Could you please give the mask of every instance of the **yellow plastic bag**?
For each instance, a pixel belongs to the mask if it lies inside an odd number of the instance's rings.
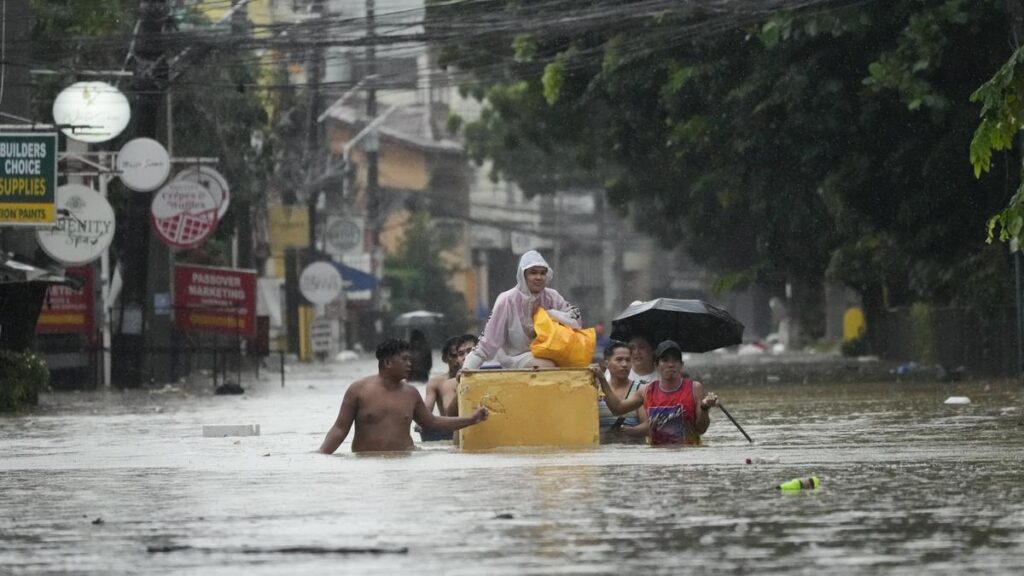
[[[574,329],[564,325],[552,319],[545,309],[539,307],[533,317],[536,336],[529,349],[535,357],[551,360],[559,367],[586,367],[591,363],[596,345],[596,332],[594,328]]]

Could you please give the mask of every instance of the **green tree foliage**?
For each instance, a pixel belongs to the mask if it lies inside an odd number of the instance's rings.
[[[938,302],[971,302],[983,299],[970,291],[1005,268],[1005,254],[985,248],[981,222],[1005,201],[1005,188],[1017,183],[1017,174],[977,182],[962,159],[977,120],[968,97],[998,66],[1008,33],[1002,1],[901,0],[809,14],[779,14],[745,28],[702,25],[703,16],[665,12],[623,31],[613,23],[595,33],[526,36],[513,30],[442,47],[443,62],[476,74],[467,92],[486,100],[483,117],[464,126],[472,157],[493,159],[495,170],[536,194],[564,187],[565,174],[605,185],[611,204],[630,212],[639,224],[669,245],[684,244],[696,260],[719,274],[722,288],[756,282],[776,293],[789,281],[813,294],[826,272],[865,293],[869,305],[898,304],[920,299]],[[509,2],[505,14],[512,16],[531,2]]]
[[[445,333],[455,333],[464,331],[467,321],[463,296],[451,288],[449,281],[459,269],[446,263],[443,254],[455,246],[455,239],[446,236],[442,229],[434,226],[427,214],[421,212],[412,216],[405,230],[405,236],[399,249],[395,253],[386,255],[384,282],[391,290],[392,310],[396,315],[415,310],[428,310],[445,314]]]
[[[970,159],[977,177],[991,170],[993,161],[993,153],[1012,149],[1015,140],[1024,124],[1024,48],[1018,48],[1000,69],[972,95],[971,100],[981,105],[981,121],[976,130],[970,146]],[[988,242],[997,236],[1000,241],[1020,240],[1021,232],[1024,227],[1024,177],[1018,187],[1004,208],[988,221]],[[1007,165],[1013,162],[1005,154]]]

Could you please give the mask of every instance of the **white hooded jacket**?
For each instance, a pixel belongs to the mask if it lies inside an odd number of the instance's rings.
[[[561,323],[574,328],[580,328],[580,310],[569,303],[555,290],[547,287],[536,295],[531,293],[525,280],[525,271],[531,267],[542,266],[548,269],[547,279],[549,283],[553,277],[553,271],[540,253],[533,250],[523,253],[518,266],[516,287],[499,294],[478,344],[466,358],[463,369],[477,370],[483,363],[496,357],[504,366],[507,358],[518,356],[529,351],[530,345],[536,336],[533,324],[533,315],[538,307],[543,307],[551,317]]]

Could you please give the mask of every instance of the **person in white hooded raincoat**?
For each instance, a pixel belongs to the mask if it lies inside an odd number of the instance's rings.
[[[477,345],[466,358],[462,370],[476,370],[485,362],[495,359],[505,368],[553,367],[554,363],[548,360],[535,358],[530,351],[530,345],[536,336],[533,324],[533,313],[542,306],[554,320],[574,328],[580,328],[580,310],[565,300],[556,290],[546,287],[553,277],[553,271],[540,253],[532,249],[521,256],[517,271],[517,286],[498,295],[482,335]]]

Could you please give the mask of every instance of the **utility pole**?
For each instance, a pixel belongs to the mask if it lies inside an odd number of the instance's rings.
[[[242,268],[250,268],[254,266],[253,257],[252,206],[249,199],[253,197],[252,190],[246,190],[235,194],[235,235],[237,246],[237,267]],[[248,18],[248,4],[239,6],[244,0],[232,0],[233,11],[230,21],[232,36],[236,38],[248,38],[251,31]]]
[[[122,305],[118,329],[113,344],[113,364],[114,378],[124,387],[136,387],[141,383],[144,370],[144,350],[147,343],[145,322],[148,300],[148,275],[150,244],[149,215],[152,193],[132,192],[128,199],[126,217],[123,223],[125,231],[120,252],[123,282],[121,297]],[[132,117],[135,137],[157,138],[162,95],[168,72],[165,56],[165,40],[162,36],[167,19],[168,9],[166,0],[140,0],[139,6],[140,22],[135,55],[135,70],[132,89],[136,96]]]
[[[370,230],[372,270],[382,277],[383,258],[380,242],[380,237],[382,204],[380,196],[378,163],[379,159],[379,139],[375,130],[367,135],[367,140],[364,149],[367,165],[367,226]],[[375,40],[375,0],[366,0],[367,43],[366,48],[366,82],[367,88],[366,109],[368,121],[373,123],[377,116],[376,85],[377,75]],[[380,288],[374,293],[375,313],[382,308]],[[382,337],[379,317],[375,322],[375,330],[374,339]]]
[[[367,222],[372,234],[372,247],[375,251],[379,245],[379,237],[381,204],[379,194],[378,147],[379,140],[375,133],[368,135],[368,143],[364,148],[367,165]],[[375,35],[375,0],[366,0],[366,22],[367,28],[366,63],[366,112],[368,121],[372,122],[377,117],[376,84],[377,68],[376,64]]]
[[[320,164],[317,160],[321,157],[319,147],[321,142],[319,130],[320,86],[323,61],[322,48],[312,42],[308,55],[307,88],[308,92],[305,152],[307,163],[306,177],[309,229],[309,254],[312,259],[317,251],[316,245],[318,216],[317,207],[320,190],[310,186],[321,172]],[[316,17],[311,21],[310,32],[315,38],[322,12],[322,0],[314,0],[311,5],[311,11]]]

